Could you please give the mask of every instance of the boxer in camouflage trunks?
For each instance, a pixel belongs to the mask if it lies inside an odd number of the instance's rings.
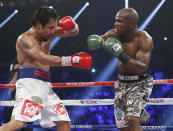
[[[144,121],[148,121],[149,115],[145,110],[145,107],[148,101],[148,99],[152,91],[153,83],[153,78],[147,74],[147,72],[151,57],[151,53],[154,47],[152,37],[145,31],[140,31],[137,26],[138,20],[138,14],[134,9],[130,8],[120,9],[116,15],[114,24],[115,28],[108,30],[105,34],[101,36],[95,35],[90,35],[87,39],[88,49],[93,50],[100,48],[104,48],[106,50],[110,52],[116,57],[118,58],[118,80],[115,86],[115,116],[117,127],[122,131],[142,131],[140,124],[140,120]]]
[[[150,115],[145,111],[145,107],[149,101],[149,97],[152,91],[153,85],[153,79],[150,75],[146,74],[142,75],[144,76],[134,75],[123,75],[118,74],[118,80],[116,84],[115,85],[115,99],[114,103],[115,111],[114,111],[116,122],[118,128],[123,128],[128,127],[128,122],[127,117],[129,116],[133,116],[138,118],[141,117],[140,121],[142,122],[140,123],[147,123],[149,120]]]

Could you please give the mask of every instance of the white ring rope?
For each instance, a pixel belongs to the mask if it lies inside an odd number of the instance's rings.
[[[82,99],[80,100],[62,100],[63,104],[67,106],[92,106],[107,105],[113,105],[114,103],[114,99]],[[151,105],[173,105],[173,98],[150,98],[148,104]],[[0,101],[0,106],[14,106],[15,102],[16,101]]]

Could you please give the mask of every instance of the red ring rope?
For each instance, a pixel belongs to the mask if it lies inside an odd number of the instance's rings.
[[[112,86],[114,85],[116,81],[105,81],[103,82],[72,82],[68,83],[70,82],[64,83],[52,83],[52,86],[55,87],[86,87],[101,86]],[[160,80],[154,80],[154,84],[173,84],[173,79],[162,79]],[[0,84],[0,88],[15,88],[15,85],[13,84]]]

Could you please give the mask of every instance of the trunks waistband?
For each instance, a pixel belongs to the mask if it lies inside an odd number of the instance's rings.
[[[50,73],[41,69],[33,67],[22,67],[24,68],[20,68],[19,71],[19,79],[26,78],[31,78],[38,79],[43,81],[50,82]]]
[[[145,79],[150,75],[147,74],[139,75],[135,74],[131,75],[132,74],[126,75],[128,74],[122,74],[118,73],[118,78],[119,82],[126,83],[137,82],[141,81]]]

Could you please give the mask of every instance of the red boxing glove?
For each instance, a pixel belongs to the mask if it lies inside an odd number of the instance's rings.
[[[75,24],[75,22],[72,18],[71,16],[66,16],[62,18],[59,22],[59,26],[61,27],[66,31],[74,32],[78,30],[78,26],[76,22]]]
[[[64,29],[61,27],[59,27],[58,30],[60,33],[64,34]]]
[[[88,53],[82,52],[80,53],[78,53],[71,56],[65,56],[61,57],[61,66],[73,66],[85,69],[90,69],[92,64],[92,58]]]

